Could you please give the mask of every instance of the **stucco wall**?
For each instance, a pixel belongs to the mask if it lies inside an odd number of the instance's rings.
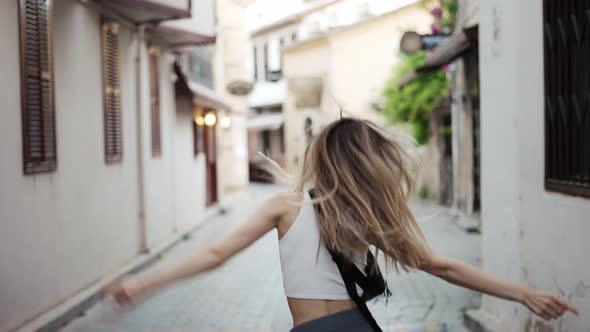
[[[497,316],[502,323],[501,331],[586,331],[590,325],[590,317],[584,313],[590,311],[590,267],[587,263],[590,205],[590,200],[544,191],[544,103],[542,2],[530,0],[522,1],[494,0],[481,2],[480,45],[481,90],[482,182],[483,261],[485,269],[513,281],[521,281],[534,286],[563,295],[580,308],[583,316],[576,318],[569,313],[557,322],[545,323],[536,319],[522,306],[489,297],[484,297],[484,309]]]
[[[0,235],[0,332],[14,326],[50,307],[114,269],[137,254],[139,250],[139,239],[137,215],[136,143],[135,114],[135,73],[132,65],[121,69],[124,156],[121,163],[105,165],[104,152],[101,62],[99,15],[73,0],[55,1],[54,40],[55,102],[57,134],[58,167],[56,172],[23,176],[22,157],[18,12],[17,1],[0,1],[0,33],[3,46],[0,64],[1,81],[2,119],[0,123],[0,184],[0,219],[2,226]],[[121,29],[120,60],[133,64],[135,45],[128,30]]]

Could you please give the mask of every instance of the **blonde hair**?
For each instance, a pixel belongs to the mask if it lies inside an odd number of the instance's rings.
[[[343,118],[326,127],[312,140],[307,148],[301,175],[297,180],[296,190],[301,192],[311,187],[315,193],[314,203],[317,208],[317,215],[322,241],[328,248],[341,254],[351,261],[358,256],[358,252],[373,245],[385,255],[387,266],[393,266],[396,271],[420,267],[427,257],[429,248],[411,210],[408,205],[408,201],[414,189],[414,183],[410,172],[412,158],[399,143],[371,122],[349,118]]]

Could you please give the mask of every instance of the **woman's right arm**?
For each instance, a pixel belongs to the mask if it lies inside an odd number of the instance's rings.
[[[249,246],[268,232],[277,226],[278,221],[293,205],[286,200],[294,194],[288,194],[280,194],[268,200],[247,220],[222,239],[209,246],[203,248],[173,265],[167,268],[156,271],[149,271],[114,282],[103,290],[104,296],[112,296],[118,303],[131,303],[133,299],[152,292],[181,280],[191,277],[203,272],[212,270],[222,265],[233,256]]]
[[[454,284],[487,294],[505,299],[522,303],[535,313],[547,320],[558,318],[563,315],[566,311],[570,311],[577,315],[579,314],[576,307],[558,298],[550,293],[531,288],[521,284],[512,283],[482,271],[475,267],[462,261],[432,253],[427,261],[421,268],[424,271],[434,275]]]

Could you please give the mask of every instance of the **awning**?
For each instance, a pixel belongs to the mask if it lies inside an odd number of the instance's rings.
[[[223,101],[221,97],[216,94],[213,90],[188,80],[188,79],[177,63],[174,63],[174,71],[177,77],[177,80],[175,84],[175,89],[177,93],[186,95],[192,98],[193,103],[196,105],[211,109],[231,111],[231,107]]]
[[[138,24],[143,23],[169,20],[183,18],[187,18],[191,16],[191,0],[95,0],[95,2]]]
[[[274,130],[279,129],[284,122],[284,115],[281,113],[271,113],[265,114],[257,115],[247,120],[247,128],[255,130]]]
[[[424,65],[406,74],[398,83],[400,87],[408,83],[414,79],[420,74],[438,69],[447,64],[451,63],[471,49],[478,46],[478,25],[474,25],[474,26],[462,29],[454,33],[443,43],[432,51],[428,56]]]
[[[150,25],[146,29],[160,38],[166,41],[170,47],[177,48],[192,46],[198,46],[210,44],[214,44],[217,36],[204,34],[192,28],[190,24],[191,20],[186,20],[186,24],[181,25],[176,23],[185,23],[183,19],[182,22],[174,21],[169,23],[175,23],[173,24],[168,24],[168,22],[156,25]]]

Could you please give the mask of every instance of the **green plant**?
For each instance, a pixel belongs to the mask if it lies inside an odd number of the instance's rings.
[[[429,194],[429,189],[427,185],[425,184],[423,184],[420,188],[418,192],[418,197],[423,200],[424,200],[428,199],[430,195]]]
[[[411,71],[425,64],[427,53],[424,51],[419,51],[405,58],[398,67],[394,69],[392,77],[386,84],[383,94],[385,98],[385,103],[383,111],[390,122],[395,123],[409,122],[412,126],[412,135],[419,144],[425,144],[428,139],[428,123],[431,113],[440,106],[444,99],[449,94],[448,83],[445,72],[441,69],[426,73],[420,74],[414,79],[401,87],[398,84],[399,80]]]
[[[444,126],[439,129],[440,134],[444,136],[448,137],[452,136],[452,126],[448,125],[449,126]]]

